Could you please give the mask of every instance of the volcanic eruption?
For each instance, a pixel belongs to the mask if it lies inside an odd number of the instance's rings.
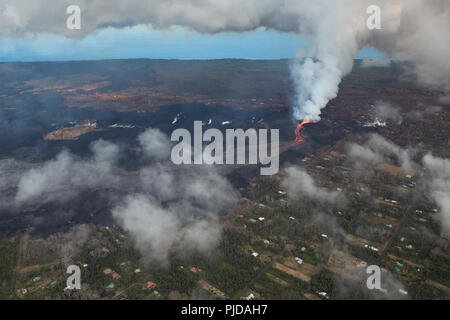
[[[298,124],[294,132],[295,134],[295,139],[293,143],[295,144],[299,144],[303,142],[305,139],[301,134],[301,130],[304,125],[309,123],[311,122],[307,120],[303,120],[302,122]]]

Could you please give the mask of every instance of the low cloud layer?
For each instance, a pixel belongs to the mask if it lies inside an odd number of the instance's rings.
[[[67,151],[61,151],[55,158],[33,167],[25,166],[23,170],[15,171],[8,167],[7,173],[0,172],[4,178],[0,184],[0,190],[10,190],[6,195],[2,194],[2,202],[8,203],[14,210],[19,211],[29,206],[38,207],[47,203],[64,203],[77,197],[86,191],[99,190],[109,196],[104,199],[111,199],[109,205],[114,219],[131,234],[145,261],[156,261],[162,264],[167,263],[171,253],[182,255],[194,251],[205,253],[214,248],[220,239],[221,229],[219,217],[239,199],[239,194],[226,179],[211,166],[177,167],[167,160],[171,146],[169,138],[159,130],[149,128],[139,136],[138,140],[142,147],[144,160],[156,160],[135,172],[129,172],[119,168],[117,164],[121,155],[119,146],[110,142],[99,140],[91,144],[92,155],[87,158],[80,158]],[[18,163],[2,163],[2,166],[13,166]]]
[[[364,144],[351,143],[347,147],[348,160],[350,164],[360,169],[367,170],[381,163],[388,163],[398,165],[404,169],[417,171],[421,173],[418,177],[418,185],[423,192],[434,200],[439,208],[436,218],[441,222],[444,232],[450,233],[450,160],[427,154],[415,162],[414,160],[417,150],[410,148],[403,148],[397,145],[377,134],[372,134]]]
[[[428,171],[427,173],[429,176],[427,180],[429,191],[433,199],[435,200],[439,207],[438,215],[439,219],[442,223],[444,230],[448,233],[450,233],[450,160],[436,157],[428,153],[422,160],[424,166]]]
[[[61,152],[56,158],[26,172],[21,178],[18,184],[15,200],[18,205],[29,203],[43,203],[51,201],[66,201],[72,198],[83,190],[116,184],[118,180],[112,173],[112,166],[117,162],[119,153],[119,146],[103,140],[95,141],[91,146],[91,149],[93,154],[92,158],[88,160],[79,159],[67,151]]]
[[[178,177],[172,172],[168,171],[163,166],[156,169],[145,169],[141,177],[145,186],[146,193],[128,196],[123,204],[118,205],[112,210],[113,215],[123,228],[130,232],[135,240],[138,248],[143,255],[145,260],[167,263],[170,253],[184,254],[188,252],[197,251],[203,254],[216,246],[220,238],[221,228],[219,221],[219,213],[231,207],[238,199],[238,193],[234,191],[230,183],[213,171],[206,171],[196,175]],[[154,177],[165,177],[162,179],[154,179]],[[158,190],[161,184],[163,191]]]
[[[149,128],[138,136],[138,140],[143,150],[144,154],[148,159],[157,160],[167,160],[170,154],[170,148],[171,142],[169,138],[162,132],[158,129]]]
[[[398,107],[394,106],[390,103],[385,101],[380,100],[375,103],[374,109],[375,121],[382,121],[399,125],[403,122],[403,118]]]
[[[373,165],[381,163],[396,163],[404,169],[408,170],[412,170],[417,167],[412,159],[415,153],[414,149],[405,149],[389,141],[377,134],[372,134],[363,145],[352,143],[348,144],[347,148],[348,160],[358,167],[365,166],[369,164]]]
[[[289,167],[285,169],[285,175],[282,180],[281,183],[282,188],[287,191],[288,198],[292,201],[297,201],[302,198],[307,199],[311,199],[326,202],[333,203],[343,198],[340,192],[334,191],[329,191],[328,189],[317,186],[317,185],[313,178],[303,169],[299,167]]]

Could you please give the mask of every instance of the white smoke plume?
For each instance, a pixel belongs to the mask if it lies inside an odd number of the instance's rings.
[[[296,33],[307,38],[311,46],[309,52],[299,52],[298,57],[292,65],[292,77],[297,91],[292,113],[297,120],[305,119],[313,121],[320,120],[321,110],[337,95],[342,78],[352,70],[354,57],[364,46],[371,45],[387,53],[394,59],[411,62],[412,66],[408,71],[420,83],[443,91],[448,96],[450,68],[448,62],[450,51],[448,38],[450,5],[448,0],[251,0],[244,1],[226,0],[191,0],[177,1],[169,0],[131,1],[107,0],[77,0],[82,12],[82,28],[76,32],[66,29],[64,15],[68,6],[73,4],[71,0],[55,1],[50,5],[47,1],[3,0],[0,6],[0,35],[12,37],[22,36],[28,33],[57,33],[72,37],[82,37],[106,27],[126,27],[141,24],[150,25],[154,28],[169,28],[173,26],[183,26],[203,33],[238,32],[253,30],[261,27]],[[377,5],[381,10],[381,30],[370,30],[367,26],[368,6]]]
[[[394,59],[413,62],[413,71],[420,83],[447,91],[449,90],[449,80],[450,68],[446,61],[450,56],[450,50],[446,33],[450,30],[449,7],[448,1],[436,1],[432,2],[419,0],[407,1],[357,1],[315,1],[315,4],[309,3],[310,9],[302,8],[302,12],[310,12],[309,17],[302,21],[301,29],[305,28],[305,22],[313,44],[311,58],[306,58],[295,63],[292,69],[292,76],[296,85],[297,100],[294,109],[294,117],[298,120],[306,119],[315,121],[320,120],[320,113],[330,100],[336,97],[343,77],[352,70],[354,57],[364,46],[371,45],[392,55]],[[381,30],[370,30],[367,26],[367,16],[360,15],[371,5],[377,5],[381,10]],[[436,44],[438,50],[428,50],[432,47],[422,47],[425,42],[429,45]],[[434,34],[437,38],[431,39],[425,34]]]

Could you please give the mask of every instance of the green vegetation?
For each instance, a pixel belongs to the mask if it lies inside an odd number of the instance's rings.
[[[11,237],[7,238],[0,239],[0,299],[10,299],[14,297],[15,279],[14,269],[17,263],[18,259],[18,255],[20,243],[20,235],[16,235]]]

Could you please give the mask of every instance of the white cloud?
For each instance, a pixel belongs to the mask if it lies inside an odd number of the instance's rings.
[[[170,154],[171,146],[171,142],[169,138],[162,132],[158,129],[149,128],[138,136],[138,140],[143,148],[144,153],[149,159],[158,160],[167,160]]]
[[[167,263],[170,252],[181,254],[194,251],[204,253],[215,247],[220,239],[221,229],[219,221],[219,214],[233,205],[238,199],[238,194],[227,180],[211,170],[202,170],[196,173],[181,171],[174,172],[171,166],[160,166],[155,169],[151,168],[144,169],[141,176],[146,193],[133,195],[126,198],[125,202],[114,207],[112,211],[113,215],[123,228],[130,232],[145,260],[150,261],[156,260],[160,263]],[[163,201],[168,201],[164,205]]]
[[[394,106],[390,103],[385,101],[377,101],[375,104],[374,108],[376,120],[387,121],[399,125],[403,122],[403,118],[398,107]]]
[[[299,167],[289,167],[285,169],[285,175],[281,182],[282,189],[286,190],[289,199],[294,201],[298,199],[307,198],[327,202],[335,202],[339,199],[343,199],[343,195],[339,192],[335,191],[329,191],[328,189],[317,186],[313,178],[303,169]]]
[[[66,151],[61,152],[56,158],[23,172],[16,172],[11,176],[7,175],[0,185],[0,190],[17,187],[15,198],[16,209],[29,205],[37,206],[50,202],[64,203],[78,196],[84,191],[100,188],[112,195],[114,199],[110,204],[113,216],[123,228],[130,232],[143,256],[148,261],[157,261],[163,264],[167,262],[171,252],[182,254],[194,251],[204,253],[215,247],[220,238],[221,230],[219,216],[233,205],[239,198],[239,194],[226,179],[209,166],[180,168],[173,165],[169,161],[154,163],[136,172],[127,172],[115,166],[121,153],[118,145],[99,139],[91,144],[92,156],[87,159],[81,159]],[[159,160],[169,146],[166,144],[168,137],[158,130],[148,129],[138,139],[149,152],[150,156]]]
[[[369,164],[373,165],[385,162],[390,163],[394,160],[404,169],[409,170],[413,170],[417,168],[417,166],[412,159],[415,153],[415,149],[405,149],[387,140],[383,137],[377,134],[371,134],[363,146],[355,143],[351,143],[347,145],[347,151],[349,158],[348,160],[359,166],[365,166]]]
[[[436,157],[430,154],[427,154],[422,161],[425,168],[429,170],[428,185],[430,194],[436,202],[440,209],[438,213],[439,219],[442,223],[445,232],[450,233],[450,160]]]
[[[117,178],[112,174],[111,170],[118,158],[119,147],[109,142],[100,140],[93,143],[91,147],[94,157],[89,160],[83,160],[78,158],[66,151],[61,152],[55,159],[46,162],[37,168],[33,168],[26,172],[22,175],[18,184],[15,200],[18,205],[29,203],[43,203],[51,201],[65,201],[77,195],[80,191],[89,188],[101,187],[117,183]]]

